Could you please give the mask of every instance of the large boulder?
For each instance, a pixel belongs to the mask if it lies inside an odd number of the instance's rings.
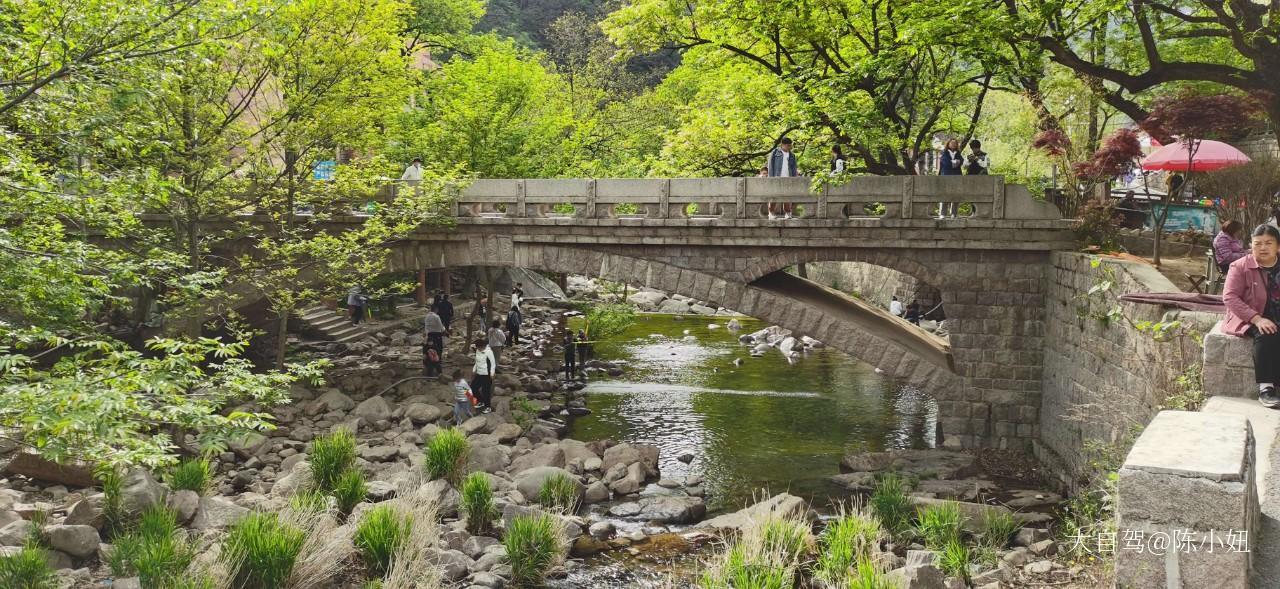
[[[49,543],[50,547],[59,550],[77,558],[85,558],[96,553],[100,543],[98,530],[92,526],[84,525],[51,525],[44,528],[44,534]]]
[[[318,411],[322,413],[332,411],[348,411],[356,406],[355,402],[348,396],[337,390],[330,390],[318,398],[315,402],[320,406]]]
[[[31,532],[31,523],[25,520],[17,520],[0,527],[0,546],[22,546],[30,536]]]
[[[101,506],[103,494],[96,494],[76,502],[69,508],[67,516],[63,523],[69,525],[86,525],[101,528],[104,523],[104,513]],[[9,523],[0,518],[0,525]]]
[[[689,314],[692,308],[688,302],[674,299],[667,299],[657,306],[656,312],[660,313],[675,314]]]
[[[576,489],[579,500],[585,491],[585,487],[577,478],[564,469],[550,466],[541,466],[527,469],[519,472],[514,478],[516,488],[527,500],[532,501],[536,500],[543,486],[547,480],[558,475],[562,475],[572,482]]]
[[[390,420],[394,412],[392,405],[384,398],[380,396],[376,396],[368,399],[357,405],[352,414],[363,419],[369,423],[374,423],[385,420]]]
[[[484,445],[472,447],[468,455],[467,466],[467,472],[484,472],[494,474],[504,471],[511,462],[506,448],[498,445]]]
[[[891,571],[885,577],[901,589],[947,589],[946,577],[938,567],[931,565],[902,567]]]
[[[558,444],[545,444],[524,455],[512,460],[510,470],[517,473],[534,467],[547,467],[564,468],[566,464],[565,452]]]
[[[634,501],[616,505],[609,509],[609,515],[640,520],[653,523],[668,524],[683,524],[695,522],[705,516],[706,512],[705,502],[700,498],[683,496],[646,496]]]
[[[760,521],[772,515],[781,518],[802,517],[812,521],[814,517],[807,504],[802,498],[786,493],[782,493],[738,511],[718,516],[702,522],[695,527],[712,530],[728,530],[741,531],[753,522]]]
[[[437,406],[426,403],[418,402],[409,405],[405,407],[404,416],[412,421],[415,425],[421,425],[433,422],[440,418],[445,412]]]
[[[437,506],[439,517],[453,517],[457,515],[461,497],[457,490],[445,480],[433,480],[423,485],[420,490],[421,494],[433,502]]]
[[[646,476],[656,476],[658,472],[658,450],[657,446],[624,443],[608,448],[603,454],[601,470],[606,473],[616,464],[628,465],[637,462],[641,463],[645,471]]]
[[[249,510],[221,497],[202,497],[195,515],[192,519],[190,528],[198,530],[217,529],[225,529],[249,513]]]
[[[979,474],[980,470],[974,455],[961,452],[938,450],[892,450],[883,452],[866,452],[846,455],[841,462],[842,471],[850,472],[879,472],[891,470],[907,476],[914,476],[920,479],[956,479],[969,478]]]
[[[628,298],[628,302],[644,311],[652,311],[657,308],[667,298],[665,293],[648,290],[643,290],[632,294]]]
[[[585,443],[577,440],[569,439],[564,439],[559,442],[559,446],[563,451],[566,466],[576,463],[583,467],[588,460],[601,458]]]
[[[620,495],[626,495],[638,492],[643,486],[646,477],[645,476],[644,468],[640,462],[632,462],[626,468],[626,474],[620,478],[610,483],[609,488],[614,492]]]
[[[138,468],[129,472],[124,478],[121,493],[122,506],[128,515],[136,517],[149,508],[163,503],[166,493],[165,487],[155,480],[149,470]]]
[[[300,489],[311,483],[311,471],[308,461],[302,460],[293,465],[287,474],[277,479],[269,492],[273,495],[283,497],[289,497],[293,495]]]
[[[200,495],[194,491],[188,490],[180,490],[170,495],[167,500],[167,506],[176,514],[177,520],[180,524],[185,524],[190,521],[198,510],[200,501]]]

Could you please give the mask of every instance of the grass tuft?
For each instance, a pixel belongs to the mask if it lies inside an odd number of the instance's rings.
[[[222,556],[233,572],[231,587],[235,589],[280,589],[284,587],[291,574],[306,538],[305,533],[297,527],[282,522],[277,513],[253,513],[241,519],[233,525],[224,541]]]
[[[477,472],[469,475],[464,481],[461,493],[461,510],[465,516],[467,531],[474,535],[482,534],[491,529],[493,521],[497,518],[498,512],[494,502],[494,494],[490,484],[489,477],[486,473]]]
[[[847,578],[846,589],[900,589],[900,585],[895,581],[887,577],[882,569],[869,558],[861,558],[856,562],[856,567]]]
[[[938,567],[948,576],[956,577],[967,581],[969,577],[969,569],[972,558],[969,548],[959,538],[953,538],[942,547],[938,555]]]
[[[807,559],[808,549],[812,540],[807,522],[800,518],[785,518],[770,517],[765,519],[751,522],[729,548],[719,562],[715,563],[699,578],[697,586],[703,589],[791,589],[796,586],[803,560]]]
[[[567,475],[558,473],[545,480],[537,498],[538,503],[548,508],[564,514],[572,515],[577,511],[579,504],[578,486]]]
[[[871,558],[878,549],[880,541],[884,533],[878,520],[871,514],[858,509],[842,513],[837,518],[828,523],[819,540],[820,549],[816,569],[816,575],[832,584],[847,576],[852,568]]]
[[[536,587],[542,584],[551,568],[562,562],[565,555],[565,542],[561,522],[554,516],[544,513],[533,515],[514,518],[506,531],[503,542],[507,552],[507,558],[512,570],[512,581],[516,586],[527,587]]]
[[[908,496],[905,481],[896,474],[888,473],[878,479],[870,500],[871,509],[886,531],[895,537],[899,537],[910,530],[911,520],[914,510]]]
[[[116,538],[106,562],[115,576],[138,576],[143,587],[169,587],[175,579],[182,578],[195,557],[196,551],[179,527],[176,514],[164,506],[153,506],[140,514],[137,524],[133,530]]]
[[[1011,513],[995,509],[988,509],[983,512],[981,524],[981,534],[980,539],[983,546],[996,550],[1004,549],[1008,544],[1012,536],[1017,532],[1021,525]]]
[[[296,493],[290,500],[290,507],[295,511],[305,513],[317,513],[326,511],[329,507],[329,498],[322,492],[315,490],[309,490]]]
[[[365,500],[368,490],[365,477],[361,472],[355,469],[351,469],[346,472],[337,480],[333,490],[333,495],[336,501],[338,510],[344,517],[350,514],[357,505]]]
[[[332,492],[339,479],[354,466],[356,458],[356,441],[354,435],[347,429],[340,428],[329,435],[313,439],[311,451],[308,457],[313,480],[317,489],[326,492]]]
[[[212,482],[213,475],[212,464],[207,458],[184,460],[172,468],[167,477],[167,482],[173,491],[187,490],[202,494],[208,490]]]
[[[104,520],[104,529],[107,539],[111,539],[125,531],[127,527],[127,521],[123,501],[123,477],[118,470],[106,470],[101,473],[99,478],[103,488],[104,496],[102,505]]]
[[[960,540],[962,525],[965,519],[957,503],[947,502],[927,506],[919,511],[917,528],[927,548],[934,550],[939,550],[951,543]]]
[[[456,486],[461,482],[469,452],[469,443],[462,431],[455,428],[447,428],[437,433],[427,445],[425,453],[425,472],[431,480],[443,479]]]
[[[354,543],[368,569],[376,576],[381,577],[385,575],[391,570],[395,556],[412,531],[412,518],[402,518],[391,505],[384,504],[374,508],[367,513],[357,527],[354,538]]]
[[[16,589],[56,589],[58,585],[57,578],[52,568],[48,563],[44,550],[36,545],[29,543],[18,552],[10,556],[0,557],[0,587]]]

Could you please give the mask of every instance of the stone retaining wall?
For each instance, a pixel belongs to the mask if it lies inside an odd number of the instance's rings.
[[[1199,344],[1187,337],[1180,342],[1160,342],[1123,321],[1106,323],[1089,315],[1104,312],[1118,300],[1105,294],[1087,298],[1088,290],[1104,279],[1099,269],[1091,267],[1092,255],[1061,252],[1052,255],[1053,272],[1046,297],[1043,388],[1040,433],[1035,449],[1039,459],[1055,468],[1063,485],[1071,489],[1080,478],[1089,474],[1087,441],[1108,444],[1128,444],[1131,436],[1154,416],[1170,393],[1170,384],[1187,367],[1199,362],[1203,353]],[[1115,269],[1115,284],[1111,290],[1117,295],[1134,292],[1173,292],[1179,290],[1155,269],[1140,263],[1105,258],[1103,263]],[[1205,334],[1220,317],[1216,314],[1170,311],[1158,306],[1123,303],[1124,314],[1136,321],[1181,321]]]

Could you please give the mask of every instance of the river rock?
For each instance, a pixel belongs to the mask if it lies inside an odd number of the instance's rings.
[[[219,497],[204,497],[200,499],[199,506],[195,515],[192,519],[190,528],[198,530],[215,529],[225,529],[247,514],[249,510],[239,506],[229,500]]]
[[[474,562],[460,551],[453,550],[428,549],[427,560],[439,566],[442,576],[449,581],[456,581],[466,576]]]
[[[607,542],[588,535],[584,535],[576,538],[573,542],[570,551],[570,555],[577,558],[581,558],[589,556],[609,550],[610,546]]]
[[[311,472],[309,463],[304,460],[299,460],[287,474],[281,477],[275,482],[270,491],[270,494],[281,497],[289,497],[293,495],[300,489],[311,483]]]
[[[615,493],[622,495],[626,495],[638,492],[644,484],[645,478],[644,467],[638,462],[632,462],[626,468],[625,475],[609,484],[609,488]]]
[[[925,566],[905,567],[890,571],[886,576],[889,581],[902,589],[948,589],[945,576],[936,566],[924,565]]]
[[[356,406],[355,402],[348,396],[337,390],[329,390],[315,401],[319,407],[318,413],[323,413],[333,411],[348,411]]]
[[[1048,539],[1048,535],[1047,530],[1036,528],[1025,527],[1019,529],[1015,535],[1013,541],[1014,546],[1029,546],[1043,540]]]
[[[478,558],[483,555],[488,547],[499,544],[499,541],[495,538],[484,536],[469,536],[462,544],[460,550],[472,559]]]
[[[868,492],[874,490],[875,484],[875,474],[870,472],[857,472],[830,476],[829,480],[853,492]]]
[[[514,442],[522,433],[521,427],[513,423],[504,423],[494,428],[492,433],[499,443],[506,444]]]
[[[416,425],[421,425],[433,422],[440,418],[445,411],[431,404],[416,402],[405,407],[404,416],[409,419]]]
[[[44,528],[44,534],[51,547],[77,558],[85,558],[96,553],[100,542],[99,534],[96,528],[86,525],[52,525]]]
[[[71,506],[63,523],[69,525],[88,525],[100,529],[104,523],[104,515],[101,505],[103,494],[96,494],[76,502]],[[6,514],[12,514],[17,518],[17,513],[6,511],[0,513],[0,527],[13,520],[7,520]]]
[[[905,476],[915,476],[922,480],[929,479],[956,479],[973,477],[979,472],[975,456],[960,452],[937,450],[892,450],[883,452],[870,452],[845,455],[841,463],[842,469],[849,472],[878,472],[893,470]]]
[[[626,517],[650,522],[668,524],[681,524],[695,522],[707,514],[705,504],[701,498],[678,496],[650,496],[641,498],[636,501],[616,505],[609,510],[609,514],[620,517]]]
[[[753,522],[760,521],[770,516],[774,516],[782,518],[795,517],[802,517],[810,521],[815,518],[804,499],[787,493],[782,493],[738,511],[706,520],[697,525],[698,529],[740,531]]]
[[[672,299],[668,299],[661,302],[657,307],[656,312],[670,314],[689,314],[692,308],[688,302]]]
[[[395,409],[392,406],[384,397],[376,396],[368,399],[362,402],[352,411],[352,415],[365,419],[368,423],[375,423],[379,421],[390,420]]]
[[[699,315],[708,316],[712,316],[716,315],[716,309],[703,305],[695,304],[690,306],[690,310],[694,313]]]
[[[560,475],[565,477],[572,482],[576,489],[578,498],[581,498],[585,488],[578,478],[564,469],[551,466],[541,466],[527,469],[519,472],[514,478],[516,488],[527,500],[532,501],[536,500],[544,484],[549,478]]]
[[[473,447],[468,455],[467,468],[468,472],[476,472],[497,473],[506,470],[511,462],[506,448],[496,445]]]
[[[563,448],[556,444],[545,444],[524,455],[512,460],[510,470],[514,472],[521,472],[531,468],[540,467],[547,467],[564,468],[566,464],[566,457]]]
[[[148,508],[161,504],[164,500],[166,491],[165,487],[155,480],[149,470],[137,468],[128,473],[123,481],[121,495],[122,503],[126,513],[135,518]]]
[[[601,481],[598,480],[591,483],[587,488],[584,494],[583,501],[587,504],[599,503],[608,500],[611,495],[609,488]]]
[[[602,521],[591,524],[587,532],[592,536],[599,539],[606,539],[612,536],[616,529],[615,525],[611,522],[605,521]]]
[[[577,440],[569,439],[560,440],[559,447],[563,450],[564,456],[565,464],[572,464],[576,462],[585,469],[585,464],[592,459],[599,459],[599,456],[585,443]]]
[[[193,518],[199,507],[200,499],[199,494],[194,491],[188,490],[179,490],[170,495],[166,501],[167,506],[175,513],[178,523],[185,524]]]
[[[656,476],[658,472],[658,450],[657,446],[623,443],[608,448],[603,455],[601,468],[606,472],[616,464],[622,464],[627,465],[638,462],[642,464],[646,476]]]
[[[460,494],[446,480],[433,480],[423,485],[419,491],[422,496],[437,506],[439,517],[452,517],[456,516],[460,502]]]
[[[469,436],[474,434],[483,433],[489,430],[489,423],[485,416],[479,416],[473,417],[463,422],[461,429],[464,434]]]
[[[652,311],[659,307],[663,301],[667,298],[664,292],[650,291],[643,290],[632,294],[628,298],[628,302],[645,311]]]

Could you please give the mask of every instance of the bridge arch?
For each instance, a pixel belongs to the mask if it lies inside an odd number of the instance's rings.
[[[961,390],[959,378],[946,368],[919,357],[903,346],[886,337],[861,330],[838,316],[763,289],[706,273],[679,267],[663,262],[569,246],[518,241],[503,237],[484,237],[461,243],[444,241],[407,243],[397,248],[390,261],[390,271],[408,271],[428,267],[508,266],[556,273],[579,274],[656,289],[714,303],[814,338],[855,358],[877,367],[898,380],[928,393],[942,402]]]

